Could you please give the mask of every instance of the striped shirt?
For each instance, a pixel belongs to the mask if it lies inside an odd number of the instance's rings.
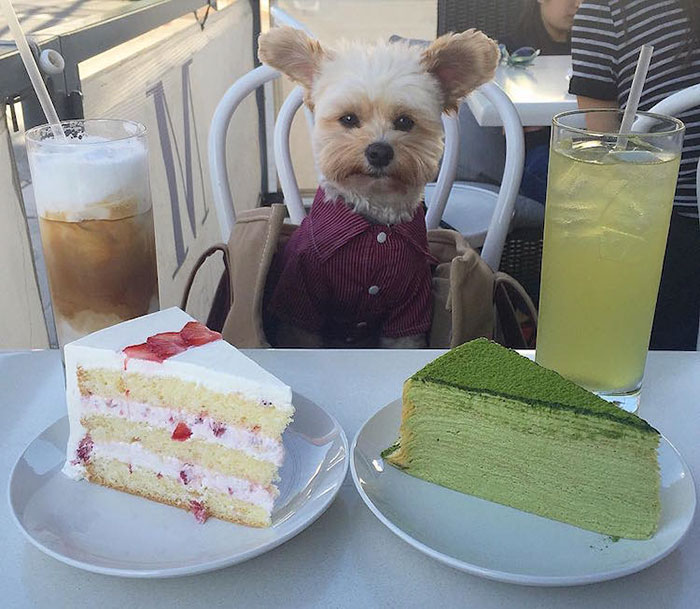
[[[570,83],[569,93],[602,100],[615,100],[623,110],[626,106],[640,49],[643,44],[653,44],[654,52],[639,106],[640,110],[647,110],[671,94],[700,82],[700,45],[694,44],[688,54],[687,39],[691,35],[688,17],[677,0],[584,0],[575,17],[572,35],[573,74]],[[695,174],[700,153],[700,106],[677,116],[686,124],[686,129],[675,203],[684,206],[696,206]]]
[[[350,209],[343,200],[327,201],[324,191],[319,187],[309,214],[290,238],[281,255],[281,273],[270,302],[270,310],[280,319],[299,327],[335,339],[365,336],[370,329],[385,337],[413,336],[427,332],[431,324],[431,263],[436,262],[429,252],[423,208],[419,207],[411,221],[393,225],[374,224]]]

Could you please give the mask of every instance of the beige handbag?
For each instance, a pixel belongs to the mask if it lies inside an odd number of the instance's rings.
[[[430,348],[451,348],[477,337],[487,337],[514,348],[526,348],[534,346],[537,315],[534,305],[520,284],[505,273],[493,272],[461,235],[453,230],[437,229],[428,231],[428,241],[431,252],[439,262],[433,272],[433,315],[429,341]],[[221,329],[224,339],[241,348],[270,347],[264,310],[264,300],[271,288],[271,269],[275,255],[298,227],[284,222],[286,211],[285,205],[273,205],[243,212],[238,216],[227,245],[218,244],[205,251],[195,265],[185,290],[181,308],[186,309],[189,293],[197,271],[209,256],[218,251],[223,252],[225,269],[208,322],[215,329]]]

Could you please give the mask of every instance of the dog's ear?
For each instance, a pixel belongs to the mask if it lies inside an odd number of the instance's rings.
[[[443,91],[445,111],[456,109],[461,98],[493,78],[500,56],[496,43],[480,31],[471,29],[459,34],[446,34],[435,40],[422,54],[422,63],[426,70],[437,78]]]
[[[314,80],[320,69],[321,62],[326,54],[318,41],[309,37],[303,31],[286,26],[273,28],[259,37],[258,48],[258,56],[262,62],[282,72],[294,81],[310,90]]]

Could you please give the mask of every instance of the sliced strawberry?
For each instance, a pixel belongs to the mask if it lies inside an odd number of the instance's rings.
[[[185,423],[181,421],[177,425],[174,430],[171,437],[173,440],[180,441],[184,441],[190,438],[192,432],[190,428]]]
[[[76,453],[78,460],[84,464],[88,463],[90,459],[94,444],[89,433],[80,440]]]
[[[183,340],[188,347],[192,347],[199,346],[218,340],[222,338],[220,333],[211,330],[199,322],[191,321],[184,326],[180,332],[180,334]]]
[[[141,344],[129,346],[123,349],[123,353],[125,354],[127,359],[136,359],[154,361],[162,363],[164,359],[154,352],[146,342]]]
[[[147,344],[154,353],[163,360],[167,359],[186,350],[187,346],[178,332],[168,332],[154,335],[147,339]]]
[[[195,518],[198,523],[203,524],[208,518],[208,513],[203,503],[192,499],[189,503],[190,508]]]
[[[224,434],[226,430],[226,426],[224,423],[213,421],[210,425],[211,428],[215,437],[220,437]]]

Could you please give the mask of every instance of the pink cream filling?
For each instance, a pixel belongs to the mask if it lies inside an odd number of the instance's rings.
[[[146,450],[138,443],[130,443],[115,442],[100,444],[96,443],[92,448],[91,456],[118,460],[134,466],[150,470],[177,480],[182,484],[193,490],[201,490],[212,489],[227,494],[236,499],[256,505],[268,511],[272,510],[274,500],[279,493],[275,486],[265,487],[261,485],[252,483],[246,480],[218,473],[196,465],[186,463],[173,457],[164,457]]]
[[[230,449],[239,450],[257,459],[271,462],[278,467],[282,464],[284,453],[282,442],[245,428],[228,426],[218,422],[207,416],[199,416],[176,409],[150,405],[130,400],[114,399],[91,395],[81,397],[83,412],[113,416],[147,424],[151,426],[166,429],[171,434],[180,422],[186,423],[192,433],[191,437],[217,443]]]

